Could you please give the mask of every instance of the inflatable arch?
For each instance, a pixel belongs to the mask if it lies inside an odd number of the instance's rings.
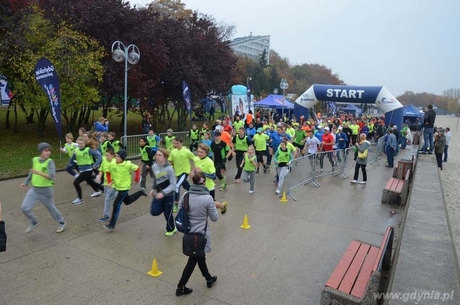
[[[402,126],[403,120],[403,106],[384,86],[350,86],[334,85],[314,84],[306,91],[302,95],[296,99],[295,103],[306,108],[310,108],[320,101],[328,101],[352,103],[357,103],[374,104],[382,110],[385,114],[385,123],[387,126],[391,123],[397,125],[399,130]]]

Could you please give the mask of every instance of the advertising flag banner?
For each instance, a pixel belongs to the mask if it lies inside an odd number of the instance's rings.
[[[191,105],[191,96],[189,88],[187,82],[184,80],[183,79],[182,86],[182,91],[184,100],[188,111],[191,113],[192,108]]]
[[[2,75],[0,75],[0,86],[1,100],[1,104],[2,106],[9,105],[10,103],[10,101],[13,96],[12,92],[10,91],[6,77],[5,77]]]
[[[59,79],[57,74],[55,68],[49,60],[45,58],[41,58],[35,66],[35,76],[36,80],[41,88],[43,89],[49,100],[52,115],[58,134],[60,140],[62,139],[61,122],[61,103],[60,94]]]

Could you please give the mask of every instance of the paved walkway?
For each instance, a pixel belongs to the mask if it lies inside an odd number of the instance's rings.
[[[292,193],[299,201],[289,200],[284,205],[275,194],[274,174],[258,174],[255,194],[248,194],[248,184],[231,185],[227,192],[217,192],[217,200],[229,202],[229,212],[216,223],[210,223],[214,247],[207,260],[211,273],[218,275],[218,281],[212,289],[208,289],[198,269],[187,284],[195,291],[190,295],[178,298],[174,292],[187,258],[181,252],[181,233],[169,238],[164,236],[165,222],[163,217],[152,217],[149,213],[150,200],[144,197],[129,207],[123,205],[116,231],[106,231],[97,220],[102,214],[103,198],[88,198],[92,191],[89,186],[83,186],[85,203],[74,207],[69,203],[76,197],[71,177],[63,171],[56,176],[55,202],[69,225],[63,234],[55,233],[57,226],[42,204],[36,204],[35,212],[42,223],[31,233],[25,235],[24,230],[28,224],[19,207],[26,190],[19,187],[23,178],[0,182],[0,190],[8,236],[8,251],[0,254],[0,295],[2,305],[15,304],[318,304],[324,285],[351,241],[357,239],[379,246],[387,225],[399,226],[403,209],[380,203],[382,189],[393,173],[382,164],[368,166],[368,185],[350,185],[348,178],[328,176],[318,179],[322,186],[318,188],[311,184],[294,189]],[[155,257],[163,274],[155,279],[147,274]],[[249,217],[250,230],[240,228],[245,214]],[[401,152],[397,159],[410,157],[411,153],[410,149]],[[235,170],[233,161],[226,177],[233,178]],[[352,169],[346,172],[351,177]]]

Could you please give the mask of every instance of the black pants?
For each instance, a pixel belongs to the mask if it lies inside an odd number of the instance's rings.
[[[98,190],[103,192],[104,190],[103,186],[102,186],[94,181],[92,175],[93,171],[84,171],[80,173],[80,174],[74,181],[73,183],[78,195],[78,198],[82,199],[82,190],[80,186],[81,182],[85,181],[92,187],[95,192],[99,191]]]
[[[235,177],[235,179],[240,179],[241,177],[242,172],[243,168],[241,167],[240,166],[242,162],[244,159],[244,155],[245,151],[236,151],[236,159],[235,157],[237,168],[237,173]]]
[[[214,163],[216,171],[216,175],[219,180],[222,180],[224,178],[222,174],[223,173],[221,172],[226,170],[226,167],[224,163],[216,163],[216,162]]]
[[[115,199],[113,203],[113,207],[112,216],[110,220],[110,226],[115,226],[118,218],[122,203],[124,202],[127,205],[129,205],[135,201],[141,196],[145,196],[144,192],[141,190],[136,192],[131,195],[128,195],[129,190],[125,190],[121,191],[118,191],[117,197]]]
[[[203,276],[207,281],[212,279],[212,277],[209,272],[206,263],[206,259],[205,255],[201,257],[189,257],[187,264],[184,269],[182,275],[182,276],[179,282],[179,286],[185,286],[187,283],[193,272],[195,268],[195,267],[197,263]]]
[[[437,162],[438,167],[442,170],[442,158],[443,154],[441,153],[436,153],[435,151],[435,154]]]
[[[359,172],[359,168],[363,169],[362,170],[363,177],[363,181],[367,181],[367,177],[366,166],[365,164],[360,164],[356,163],[355,167],[354,180],[358,180]]]

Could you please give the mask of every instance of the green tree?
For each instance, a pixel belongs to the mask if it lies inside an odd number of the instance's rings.
[[[74,130],[75,126],[81,122],[76,119],[80,112],[85,112],[89,105],[93,104],[99,100],[98,86],[102,78],[103,69],[100,60],[103,55],[103,50],[96,41],[70,28],[66,23],[62,23],[56,27],[44,17],[41,9],[35,6],[31,6],[20,10],[6,22],[6,31],[0,44],[0,50],[2,54],[1,63],[9,72],[9,79],[12,83],[17,102],[26,113],[37,115],[37,129],[41,134],[45,129],[45,122],[50,110],[48,100],[36,82],[34,75],[34,66],[41,57],[48,58],[53,64],[60,79],[61,97],[61,109],[66,122],[67,130]]]

